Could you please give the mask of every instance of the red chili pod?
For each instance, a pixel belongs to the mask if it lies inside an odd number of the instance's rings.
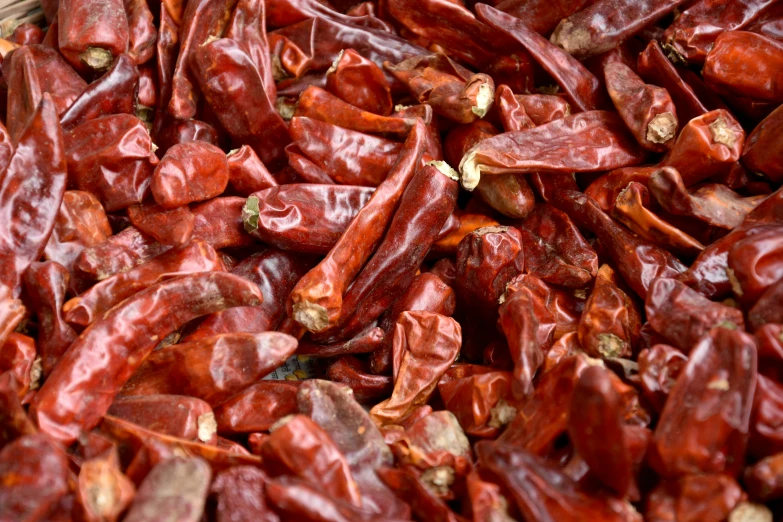
[[[244,229],[251,235],[266,243],[283,249],[308,253],[327,254],[342,236],[353,219],[373,195],[374,189],[369,187],[308,184],[290,184],[271,188],[255,193],[248,198],[243,209]]]
[[[89,85],[73,102],[68,109],[62,116],[60,121],[63,128],[66,132],[87,121],[111,114],[134,114],[136,109],[135,98],[139,89],[139,71],[132,57],[127,54],[121,54],[114,62],[111,68],[100,78]]]
[[[75,503],[73,512],[75,520],[89,522],[100,520],[108,522],[116,522],[131,503],[136,492],[133,483],[121,471],[117,450],[113,448],[81,463],[75,495]]]
[[[623,122],[616,114],[604,111],[590,111],[580,113],[531,129],[506,133],[484,140],[470,150],[463,158],[460,164],[463,186],[469,190],[473,190],[483,175],[493,175],[514,172],[570,173],[574,171],[589,172],[614,169],[641,163],[645,156],[638,144],[628,135]]]
[[[147,395],[143,396],[121,396],[116,398],[109,409],[108,414],[157,432],[175,437],[211,444],[217,443],[215,417],[209,404],[202,400],[192,397],[172,395]]]
[[[140,231],[151,236],[162,244],[177,248],[181,248],[189,244],[193,233],[195,217],[186,205],[170,209],[166,209],[155,203],[130,206],[127,211],[130,222]]]
[[[62,448],[43,433],[24,435],[5,446],[0,453],[0,476],[5,476],[4,487],[0,488],[0,503],[3,507],[3,514],[10,520],[29,521],[46,520],[69,490],[68,459]]]
[[[730,517],[733,509],[740,504],[744,494],[738,483],[731,477],[721,474],[692,475],[669,481],[663,482],[649,493],[646,508],[644,512],[645,520],[659,521],[666,520],[724,520]]]
[[[131,226],[97,244],[83,249],[77,256],[74,262],[74,269],[77,274],[94,280],[102,280],[118,273],[126,271],[170,249],[170,247],[160,244],[152,237],[144,234],[134,227]]]
[[[754,19],[765,7],[775,4],[774,0],[761,0],[734,2],[723,0],[698,0],[690,4],[674,21],[666,30],[661,41],[673,52],[676,59],[693,64],[702,64],[710,51],[714,48],[720,35],[742,28]]]
[[[242,520],[254,520],[258,522],[279,522],[279,517],[269,506],[263,495],[257,493],[264,490],[269,478],[261,469],[248,466],[238,466],[223,471],[217,474],[210,488],[210,494],[217,496],[215,516],[216,522],[230,522],[235,521],[237,516],[246,517]]]
[[[160,17],[156,47],[156,64],[158,85],[157,102],[155,109],[155,116],[153,124],[153,134],[156,138],[167,117],[167,108],[172,95],[172,83],[178,56],[179,32],[178,24],[179,20],[175,21],[166,6],[166,2],[175,1],[181,4],[181,0],[164,0],[161,4]]]
[[[670,346],[662,344],[657,344],[640,352],[638,358],[640,382],[644,396],[654,407],[658,413],[662,411],[669,394],[688,359],[682,352]]]
[[[673,345],[687,354],[712,327],[732,325],[737,328],[744,329],[744,320],[741,310],[710,301],[684,284],[674,279],[660,278],[655,280],[649,288],[645,308],[646,315],[651,327]]]
[[[267,431],[278,421],[284,417],[298,412],[297,403],[297,394],[300,383],[287,381],[263,380],[246,388],[218,406],[214,410],[218,432],[225,436],[263,431]]]
[[[326,258],[300,280],[292,292],[289,301],[294,319],[310,331],[317,332],[335,324],[342,311],[343,294],[376,248],[388,223],[392,220],[393,214],[404,191],[417,170],[423,150],[425,127],[420,120],[407,140],[396,163],[384,182],[377,188],[368,202],[358,213]]]
[[[616,108],[639,144],[646,149],[656,152],[667,151],[674,143],[673,139],[677,135],[678,125],[675,107],[666,89],[644,83],[631,68],[619,62],[613,62],[604,66],[604,76],[609,94]]]
[[[315,86],[311,86],[304,90],[299,97],[294,116],[307,117],[356,131],[372,133],[389,133],[399,135],[406,135],[412,130],[416,121],[415,117],[399,115],[384,116],[375,114],[361,109],[343,101],[322,88]],[[425,116],[424,121],[428,125],[432,119],[431,107],[425,106]]]
[[[167,107],[167,112],[177,120],[187,120],[193,118],[196,114],[199,97],[197,73],[190,71],[192,56],[200,52],[201,48],[210,37],[220,37],[228,23],[231,11],[236,2],[232,0],[198,0],[187,2],[181,21],[172,15],[174,22],[179,28],[179,36],[180,48],[171,79],[171,97]],[[202,86],[201,90],[206,97],[208,94]],[[259,94],[266,95],[262,88]]]
[[[115,57],[128,51],[129,39],[128,21],[122,0],[95,1],[67,0],[60,0],[58,14],[58,41],[59,51],[75,70],[84,73],[108,69],[112,64]]]
[[[245,246],[252,244],[253,240],[246,232],[243,226],[243,208],[246,198],[226,196],[227,197],[218,197],[192,206],[191,210],[195,217],[193,239],[202,239],[216,249]]]
[[[88,192],[66,190],[59,211],[55,220],[54,228],[44,250],[44,259],[57,262],[72,272],[76,260],[84,249],[93,247],[107,240],[112,235],[112,230],[105,212],[97,198]]]
[[[699,98],[692,87],[683,80],[678,69],[669,61],[656,40],[652,40],[638,57],[637,68],[638,74],[647,82],[665,88],[671,96],[677,108],[678,118],[683,121],[689,121],[710,111]]]
[[[485,4],[479,4],[476,8],[479,19],[526,49],[545,71],[551,75],[566,94],[571,105],[580,111],[590,111],[607,107],[608,103],[600,82],[590,71],[574,58],[558,47],[552,44],[530,28],[518,18],[511,16]]]
[[[309,418],[303,415],[293,415],[282,420],[273,427],[271,435],[265,442],[261,449],[265,467],[272,475],[287,475],[302,478],[326,492],[334,499],[351,503],[357,507],[361,507],[361,497],[345,457],[339,450],[326,432]]]
[[[288,130],[283,120],[266,95],[262,77],[249,57],[235,41],[224,38],[204,44],[199,43],[188,59],[195,78],[205,98],[230,136],[240,144],[249,144],[269,169],[275,170],[283,165],[285,159],[284,148],[291,140]],[[243,85],[239,92],[235,85]],[[195,5],[200,2],[190,2]]]
[[[15,383],[13,387],[18,395],[17,400],[26,402],[28,392],[39,388],[42,374],[41,362],[37,357],[36,343],[31,337],[10,331],[9,327],[13,328],[17,325],[21,315],[9,317],[6,313],[15,311],[6,308],[3,312],[5,324],[4,331],[0,332],[0,337],[3,343],[0,347],[0,372],[8,372],[12,376]],[[0,307],[9,305],[6,300]],[[25,420],[28,415],[24,414]]]
[[[24,275],[25,290],[31,301],[32,306],[38,318],[39,326],[37,341],[37,348],[42,360],[43,375],[48,375],[57,363],[64,352],[77,337],[76,332],[64,321],[62,309],[69,283],[70,276],[67,270],[61,265],[55,262],[50,261],[42,263],[32,263]]]
[[[756,348],[753,338],[735,329],[719,327],[712,330],[700,340],[690,353],[688,362],[677,379],[659,419],[650,448],[649,460],[654,470],[663,477],[673,478],[696,473],[726,473],[735,477],[742,468],[751,416],[751,404],[756,386],[757,370]]]
[[[400,143],[346,129],[317,120],[304,117],[293,117],[289,125],[291,136],[300,152],[336,183],[348,185],[377,186],[384,180],[396,161],[402,147]]]
[[[221,194],[228,184],[228,166],[225,153],[214,145],[201,141],[192,141],[175,145],[168,150],[156,167],[152,177],[151,192],[157,203],[166,209],[172,209],[186,204],[210,199]]]
[[[548,36],[561,20],[579,11],[591,2],[587,0],[502,0],[496,3],[495,7],[499,10],[521,19],[525,19],[529,24],[530,28],[543,36]]]
[[[236,193],[242,196],[248,196],[255,192],[271,187],[278,186],[278,182],[269,172],[266,167],[261,161],[251,147],[244,145],[241,148],[230,151],[227,155],[227,159],[229,172],[229,183]]]
[[[326,89],[330,92],[344,101],[366,111],[383,116],[389,116],[392,112],[393,106],[390,86],[381,68],[373,62],[363,57],[353,49],[345,49],[327,72]]]
[[[110,406],[112,399],[161,339],[192,319],[227,307],[257,305],[263,298],[256,285],[232,275],[218,272],[194,274],[168,280],[136,294],[91,325],[67,351],[34,399],[31,414],[42,430],[60,440],[71,441],[76,439],[81,431],[96,426]],[[84,401],[91,401],[91,408],[83,409]],[[96,379],[104,384],[99,387],[93,386]],[[95,357],[96,350],[101,353],[100,357]],[[150,315],[153,309],[159,315]]]
[[[224,271],[225,267],[220,257],[214,249],[202,241],[195,241],[181,250],[170,250],[134,268],[104,279],[83,293],[65,303],[62,309],[66,320],[71,324],[86,326],[98,320],[117,304],[139,292],[163,280],[191,273]]]
[[[368,372],[367,364],[356,357],[348,355],[339,358],[336,362],[329,366],[327,373],[328,378],[333,382],[342,384],[351,388],[355,397],[358,402],[371,404],[391,395],[394,385],[392,377],[384,375],[375,375]]]
[[[0,175],[0,198],[4,211],[4,217],[0,222],[0,277],[0,296],[4,285],[15,297],[21,290],[21,277],[29,265],[41,257],[55,224],[57,213],[63,200],[67,172],[62,134],[52,100],[48,94],[44,94],[41,102],[20,135],[16,149],[7,168]]]
[[[632,0],[598,0],[580,11],[562,20],[554,30],[550,40],[570,54],[580,59],[600,54],[610,50],[648,26],[654,23],[674,10],[687,0],[642,1]]]
[[[125,10],[127,14],[129,34],[128,53],[138,65],[144,64],[153,58],[156,49],[155,45],[157,38],[157,31],[154,25],[153,15],[146,0],[124,0]]]
[[[459,352],[461,341],[461,329],[459,324],[453,319],[429,312],[403,312],[397,322],[395,327],[393,352],[395,387],[390,398],[376,405],[369,413],[378,424],[393,424],[404,417],[416,407],[426,403],[442,375],[454,361]]]
[[[777,139],[783,131],[783,108],[779,107],[756,126],[746,139],[742,155],[742,163],[752,171],[764,174],[771,180],[778,183],[783,182],[783,148]]]
[[[261,76],[266,94],[270,102],[274,104],[277,98],[273,66],[269,50],[269,44],[266,30],[267,12],[267,2],[260,0],[238,0],[225,31],[225,37],[236,41],[242,46],[257,68]]]
[[[153,172],[158,160],[152,150],[152,142],[143,122],[133,115],[127,114],[116,114],[101,117],[81,124],[64,133],[65,151],[69,174],[69,187],[93,193],[102,203],[107,211],[112,212],[142,202],[149,189]]]
[[[27,390],[22,388],[13,371],[3,371],[0,375],[0,405],[2,413],[0,417],[0,448],[4,447],[21,437],[38,432],[20,402],[20,396],[24,396]],[[4,345],[3,351],[9,349]]]

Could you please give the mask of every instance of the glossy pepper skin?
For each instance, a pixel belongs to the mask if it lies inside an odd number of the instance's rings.
[[[783,130],[783,108],[778,107],[763,120],[747,137],[742,154],[742,163],[754,172],[762,173],[775,182],[783,182],[783,169],[780,164],[783,159],[783,149],[776,138]]]
[[[95,323],[70,347],[37,395],[32,406],[34,418],[42,430],[59,440],[74,441],[81,431],[96,426],[102,414],[107,411],[115,394],[162,338],[188,320],[226,307],[258,304],[263,298],[256,286],[231,274],[215,273],[201,273],[168,280],[135,295]],[[104,364],[95,365],[94,350],[103,351],[108,345],[113,348]],[[154,311],[161,314],[160,320],[151,321],[149,314]],[[85,401],[90,401],[92,407],[86,411],[80,406]],[[99,388],[94,385],[95,379],[106,383]],[[117,341],[106,344],[109,338],[113,338]],[[74,386],[78,381],[83,386]],[[174,305],[178,300],[181,305]]]
[[[703,72],[705,80],[709,85],[735,95],[739,95],[761,100],[780,103],[783,99],[783,83],[773,71],[778,71],[783,63],[783,44],[779,41],[753,33],[741,31],[729,31],[720,35],[707,56]]]
[[[285,124],[265,93],[263,79],[250,58],[238,43],[230,39],[224,38],[197,47],[189,59],[190,67],[206,100],[212,108],[226,130],[237,143],[250,145],[268,168],[275,170],[283,165],[284,155],[283,148],[292,141]],[[239,79],[243,88],[243,92],[236,92],[234,87]]]
[[[104,70],[110,67],[117,56],[128,51],[129,39],[128,19],[122,0],[88,2],[61,0],[59,4],[58,17],[58,42],[59,50],[74,69],[80,72],[88,72],[92,70]]]
[[[344,101],[369,112],[384,116],[388,116],[392,113],[393,107],[390,85],[381,68],[352,49],[345,49],[327,73],[326,89],[330,92]]]
[[[67,172],[64,141],[54,105],[49,95],[45,95],[18,139],[16,149],[6,168],[0,175],[0,201],[4,202],[2,223],[0,227],[0,293],[4,293],[3,288],[13,295],[18,296],[21,290],[21,277],[29,265],[40,258],[55,224],[57,213],[63,199]]]

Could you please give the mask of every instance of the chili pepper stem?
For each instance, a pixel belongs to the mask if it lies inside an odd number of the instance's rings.
[[[492,105],[494,100],[494,93],[492,87],[488,84],[483,84],[479,86],[479,90],[476,99],[476,105],[471,108],[472,112],[480,118],[484,118]]]
[[[676,117],[670,112],[666,112],[657,115],[648,123],[647,140],[654,143],[665,143],[674,138],[676,133],[677,123]]]
[[[217,424],[214,413],[210,411],[201,415],[197,418],[198,434],[198,439],[206,443],[217,433]]]
[[[480,168],[475,160],[476,152],[474,151],[469,151],[463,158],[460,164],[459,169],[461,173],[462,185],[467,191],[473,191],[480,181]]]
[[[308,330],[312,332],[320,331],[326,328],[329,324],[328,313],[326,308],[320,305],[308,302],[307,300],[293,305],[294,319]]]
[[[733,147],[736,139],[736,135],[728,126],[727,121],[723,118],[719,118],[708,126],[712,135],[713,142],[722,144],[730,148]]]
[[[427,163],[425,165],[435,167],[439,172],[451,179],[455,181],[459,181],[459,175],[457,171],[450,166],[447,162],[438,160],[434,160]]]
[[[93,47],[89,47],[86,51],[80,54],[81,61],[93,69],[97,71],[109,69],[112,65],[113,59],[111,52],[105,49]]]

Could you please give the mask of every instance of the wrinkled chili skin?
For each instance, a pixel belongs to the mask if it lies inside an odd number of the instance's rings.
[[[642,0],[600,0],[562,20],[554,30],[550,40],[575,57],[582,59],[609,51],[639,31],[663,17],[685,2],[685,0]]]
[[[189,319],[230,306],[259,304],[263,298],[256,286],[231,274],[207,273],[172,279],[139,293],[92,325],[68,350],[36,396],[32,406],[33,418],[37,420],[39,427],[59,440],[71,441],[77,438],[81,430],[93,427],[100,421],[100,417],[110,406],[112,398],[159,340]],[[91,354],[96,349],[102,351],[109,345],[114,350],[102,365],[96,365]],[[92,407],[86,411],[81,408],[83,401],[91,401]],[[150,321],[152,311],[162,315],[158,321]],[[104,383],[98,390],[91,382],[98,378]],[[115,343],[105,344],[109,338],[118,339]],[[160,305],[162,299],[168,306]],[[85,374],[87,368],[93,370]]]
[[[701,472],[707,473],[724,472],[735,477],[741,469],[750,425],[751,408],[757,377],[757,360],[755,343],[751,337],[741,331],[719,327],[712,330],[699,341],[689,354],[689,361],[678,377],[661,414],[651,445],[649,458],[652,466],[662,477],[674,477]]]
[[[105,2],[87,2],[60,0],[58,14],[58,44],[59,50],[74,69],[81,72],[106,69],[112,64],[115,57],[128,51],[129,33],[128,21],[122,0],[112,0]],[[91,55],[97,50],[98,57]]]
[[[176,437],[213,444],[218,440],[213,432],[205,441],[199,438],[200,416],[212,414],[212,408],[203,400],[193,397],[170,395],[147,395],[145,396],[120,396],[116,398],[109,409],[108,414],[125,420],[157,432]]]
[[[227,186],[229,177],[228,165],[225,153],[217,147],[202,141],[192,141],[175,145],[169,149],[155,168],[150,187],[156,202],[166,209],[171,209],[191,203],[210,199],[221,194]]]
[[[393,106],[390,85],[381,68],[373,62],[363,57],[352,49],[346,49],[342,54],[333,72],[331,68],[327,73],[327,80],[326,89],[339,98],[361,109],[383,116],[389,116],[392,112]]]
[[[663,410],[666,400],[680,373],[687,362],[687,357],[674,347],[662,344],[658,344],[640,352],[638,358],[640,382],[644,396],[659,413]]]
[[[139,70],[131,55],[121,54],[114,62],[111,68],[97,81],[88,86],[73,102],[61,118],[61,124],[64,130],[69,130],[87,121],[105,115],[123,113],[133,114],[135,110],[135,100],[139,86]]]
[[[783,182],[783,169],[781,165],[783,158],[783,150],[777,138],[783,131],[783,108],[778,107],[756,126],[746,139],[742,155],[742,163],[752,171],[762,173],[775,182]]]
[[[262,78],[249,57],[235,41],[223,38],[199,47],[193,51],[189,61],[202,93],[225,129],[237,143],[250,145],[268,168],[276,170],[284,165],[284,148],[291,140],[287,127],[264,91]],[[241,93],[234,89],[240,80],[243,89]]]

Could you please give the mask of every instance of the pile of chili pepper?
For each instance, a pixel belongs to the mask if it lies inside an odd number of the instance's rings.
[[[41,0],[48,27],[20,24],[2,44],[0,152],[0,521],[253,521],[384,522],[625,521],[772,522],[783,514],[783,0],[411,0]]]

